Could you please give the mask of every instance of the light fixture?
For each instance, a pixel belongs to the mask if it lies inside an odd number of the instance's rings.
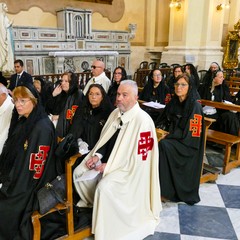
[[[229,9],[230,7],[230,2],[231,4],[230,0],[229,0],[227,4],[223,3],[221,3],[216,6],[217,11],[220,11],[224,9]]]
[[[169,5],[170,9],[171,8],[175,7],[177,9],[175,10],[180,10],[181,8],[182,0],[171,0],[170,4]]]

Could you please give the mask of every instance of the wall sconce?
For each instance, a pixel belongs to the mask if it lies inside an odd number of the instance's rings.
[[[128,28],[130,32],[129,38],[132,39],[136,38],[135,37],[137,26],[137,24],[133,23],[129,23]]]
[[[170,9],[171,8],[175,7],[177,9],[175,10],[180,10],[181,8],[182,0],[171,0],[170,4],[169,5]]]
[[[229,9],[230,7],[230,2],[231,4],[230,0],[228,2],[228,4],[221,3],[216,6],[217,11],[220,11],[224,9]]]

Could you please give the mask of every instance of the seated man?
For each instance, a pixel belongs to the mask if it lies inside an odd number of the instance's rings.
[[[138,89],[136,83],[130,80],[126,80],[121,82],[117,92],[117,108],[112,112],[102,130],[100,138],[93,149],[76,169],[73,174],[74,183],[81,200],[77,203],[79,207],[93,207],[92,231],[96,239],[112,240],[113,239],[142,239],[153,233],[159,221],[159,216],[161,208],[159,180],[158,175],[158,144],[154,125],[149,115],[140,108],[137,102]],[[81,176],[86,172],[94,168],[101,173],[93,179],[82,181]]]

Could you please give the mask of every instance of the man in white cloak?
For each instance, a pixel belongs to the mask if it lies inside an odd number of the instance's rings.
[[[13,112],[14,105],[11,100],[11,97],[9,96],[7,88],[1,83],[0,84],[0,155],[4,144],[6,139],[7,139],[8,133],[9,128],[12,115],[12,110]]]
[[[92,232],[95,236],[95,240],[116,240],[120,239],[129,240],[139,240],[144,238],[149,235],[154,233],[155,228],[159,222],[159,215],[161,210],[160,191],[158,169],[158,145],[154,123],[149,115],[140,108],[137,101],[138,95],[138,89],[136,83],[131,80],[124,80],[119,86],[116,99],[118,108],[113,111],[109,117],[101,133],[100,139],[92,150],[75,170],[73,176],[76,189],[80,196],[79,207],[93,207]],[[119,131],[115,143],[110,151],[110,155],[106,163],[100,161],[104,156],[98,152],[111,138],[117,130]],[[83,180],[83,176],[90,171],[98,171],[101,173],[91,180]]]

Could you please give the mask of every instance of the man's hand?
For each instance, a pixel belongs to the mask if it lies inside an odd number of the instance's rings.
[[[106,163],[103,163],[95,167],[96,172],[97,171],[100,171],[100,173],[103,173],[106,166]]]
[[[99,157],[95,155],[96,156],[94,156],[90,158],[86,161],[86,166],[90,169],[94,169],[96,167],[96,163],[99,161]]]

